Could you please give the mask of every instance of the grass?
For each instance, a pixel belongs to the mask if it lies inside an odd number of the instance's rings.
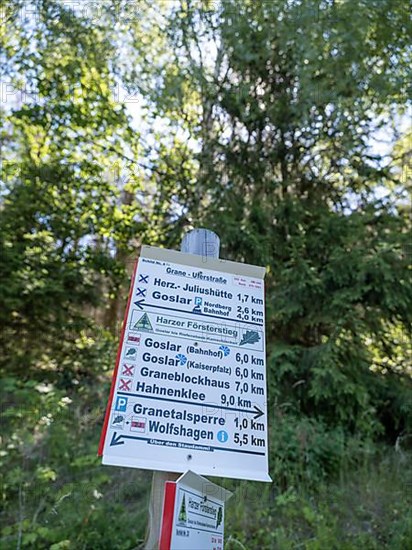
[[[278,493],[275,481],[262,489],[262,485],[241,482],[231,488],[235,495],[228,504],[226,514],[226,550],[253,549],[268,549],[290,550],[294,549],[315,550],[335,549],[350,550],[360,548],[364,550],[412,550],[412,457],[406,454],[400,455],[389,449],[384,455],[359,469],[342,473],[340,479],[334,482],[323,482],[311,488],[298,484]]]

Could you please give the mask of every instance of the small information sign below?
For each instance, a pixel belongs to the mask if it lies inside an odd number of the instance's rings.
[[[165,491],[159,548],[161,550],[191,550],[198,548],[204,550],[223,550],[224,534],[224,503],[231,496],[230,492],[212,483],[206,479],[192,472],[188,471],[175,482],[167,481]]]
[[[200,474],[264,481],[269,481],[268,468],[264,309],[264,268],[226,261],[144,246],[134,272],[111,390],[99,450],[103,458],[103,464],[181,472],[189,468]]]

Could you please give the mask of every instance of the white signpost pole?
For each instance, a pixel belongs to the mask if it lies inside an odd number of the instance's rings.
[[[150,501],[149,508],[149,518],[148,533],[145,545],[145,550],[157,550],[159,542],[163,501],[166,481],[175,481],[179,478],[181,474],[172,472],[154,471],[153,475]],[[183,238],[181,245],[181,252],[202,256],[206,264],[208,258],[219,259],[220,239],[214,232],[206,229],[194,229],[186,234]]]

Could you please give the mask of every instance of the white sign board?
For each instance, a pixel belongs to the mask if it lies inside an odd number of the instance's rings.
[[[231,496],[230,492],[189,471],[182,476],[175,482],[166,481],[159,546],[159,550],[192,550],[197,548],[204,550],[223,550],[224,532],[224,503]]]
[[[134,273],[99,451],[103,456],[103,464],[181,472],[190,469],[200,474],[264,481],[269,481],[267,435],[263,268],[144,246]]]

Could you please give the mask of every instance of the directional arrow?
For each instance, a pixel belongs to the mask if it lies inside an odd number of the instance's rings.
[[[118,433],[114,432],[110,443],[110,446],[123,445],[125,441],[121,441],[122,435],[117,436],[117,434]]]
[[[123,395],[129,397],[136,397],[146,399],[151,399],[159,401],[173,402],[181,404],[193,405],[197,406],[206,407],[213,409],[217,409],[229,411],[234,411],[243,413],[248,414],[255,414],[254,419],[256,419],[260,417],[264,414],[262,410],[255,405],[254,406],[254,410],[241,408],[221,406],[213,403],[196,402],[184,400],[164,398],[152,395],[143,395],[135,393],[118,391],[116,395]]]
[[[175,308],[167,307],[163,305],[150,304],[145,302],[143,298],[140,300],[133,302],[139,309],[143,310],[143,306],[151,307],[163,310],[178,312],[186,314],[192,314],[193,312],[188,311]],[[196,312],[195,315],[200,316],[218,319],[222,321],[222,319],[231,321],[235,323],[243,323],[249,325],[255,325],[263,329],[263,324],[250,321],[244,321],[244,320],[228,318],[204,313],[200,313]]]
[[[120,440],[124,439],[139,440],[150,442],[151,438],[147,437],[143,437],[124,435],[120,434],[118,436],[116,432],[114,432],[110,445],[111,446],[121,445],[125,442]],[[218,450],[227,452],[231,452],[254,455],[260,455],[264,456],[266,452],[248,450],[234,449],[229,447],[225,447],[211,446],[207,445],[209,450]],[[168,443],[172,443],[171,441],[159,439],[158,438],[157,442]]]
[[[111,440],[110,445],[111,446],[123,445],[124,443],[123,439],[142,440],[148,440],[148,438],[144,437],[133,436],[120,434],[118,436],[117,432],[114,432]]]

